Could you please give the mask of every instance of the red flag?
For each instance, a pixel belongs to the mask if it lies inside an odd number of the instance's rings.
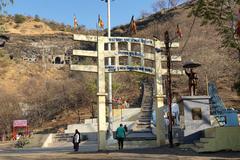
[[[176,33],[179,38],[182,38],[183,34],[182,36],[182,32],[179,26],[179,25],[178,23]]]
[[[130,23],[130,33],[136,34],[137,30],[136,21],[135,23],[134,17],[133,15]]]

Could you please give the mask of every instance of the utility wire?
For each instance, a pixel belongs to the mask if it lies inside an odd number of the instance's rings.
[[[189,39],[190,39],[193,28],[196,21],[196,17],[194,14],[194,18],[190,28],[190,31],[188,33],[187,38],[180,52],[182,54],[189,41]]]

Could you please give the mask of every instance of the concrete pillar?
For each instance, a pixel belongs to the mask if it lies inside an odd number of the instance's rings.
[[[115,56],[115,67],[118,67],[119,65],[119,55],[116,53]],[[115,52],[120,52],[119,51],[118,44],[118,42],[115,42]]]
[[[163,108],[164,102],[163,87],[162,76],[161,72],[162,68],[161,63],[161,54],[156,52],[155,53],[155,99],[156,103],[155,107],[156,117],[156,126],[157,144],[159,146],[165,144],[165,134],[164,119],[164,115]]]
[[[144,53],[144,44],[142,43],[140,43],[140,52],[143,53]],[[144,66],[145,65],[144,61],[144,57],[145,56],[141,57],[141,66]]]
[[[104,43],[102,39],[100,37],[98,40],[98,49],[97,47],[98,55],[98,94],[97,92],[98,100],[98,149],[101,150],[106,150],[106,133],[107,129],[106,124],[106,95],[107,95],[105,91],[105,64],[103,50],[104,52]]]
[[[132,63],[132,57],[130,56],[128,56],[128,65],[130,65],[131,67]],[[128,51],[131,51],[131,44],[132,43],[128,42]]]

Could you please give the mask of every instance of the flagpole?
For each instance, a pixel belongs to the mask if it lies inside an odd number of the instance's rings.
[[[109,137],[108,137],[110,140],[113,139],[113,123],[112,106],[112,74],[110,71],[108,75],[109,80],[108,87],[109,88],[108,93],[109,107],[108,105],[109,109],[109,116],[108,114],[109,118]],[[112,38],[111,37],[111,0],[108,0],[107,2],[108,14],[107,12],[108,22],[108,39]],[[108,60],[108,65],[110,66],[112,62],[111,61],[111,57],[109,57]],[[111,51],[111,43],[108,43],[108,50]]]

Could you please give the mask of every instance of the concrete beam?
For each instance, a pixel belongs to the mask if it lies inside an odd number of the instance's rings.
[[[155,48],[165,48],[165,43],[162,41],[155,41]],[[178,48],[179,47],[179,43],[178,42],[174,42],[169,46],[172,48]]]
[[[181,56],[172,55],[171,57],[171,61],[174,62],[181,62],[182,60]],[[161,61],[167,61],[167,56],[165,55],[161,55]]]
[[[144,56],[144,59],[153,60],[154,62],[155,58],[155,55],[152,53],[144,53],[132,51],[120,51],[118,52],[114,51],[110,52],[106,51],[104,53],[106,58],[107,57],[114,57],[116,55],[120,56],[118,57],[131,55],[131,57],[140,57],[140,58]],[[182,60],[181,56],[178,56],[175,55],[171,56],[171,61],[176,62],[181,62]],[[161,61],[167,61],[167,56],[165,55],[161,55]]]
[[[155,55],[152,53],[144,53],[144,58],[150,60],[154,61],[155,59]],[[181,62],[182,60],[181,56],[178,56],[175,55],[171,56],[171,61],[174,62]],[[161,61],[167,61],[167,56],[165,55],[161,55]],[[156,54],[158,54],[157,52]]]
[[[91,72],[97,73],[97,66],[95,65],[71,65],[70,68],[70,70],[76,71]]]
[[[83,41],[93,42],[97,42],[97,36],[82,35],[78,34],[74,34],[73,37],[74,40]]]
[[[97,51],[93,51],[81,50],[73,50],[73,55],[80,56],[93,57],[97,57]]]
[[[140,38],[125,37],[111,37],[109,40],[109,42],[121,42],[136,43],[143,43],[145,45],[154,46],[154,41],[150,39]]]
[[[172,75],[183,75],[184,73],[185,72],[181,70],[177,70],[171,69],[171,71],[170,71]],[[167,69],[161,69],[161,74],[163,75],[167,75]]]

